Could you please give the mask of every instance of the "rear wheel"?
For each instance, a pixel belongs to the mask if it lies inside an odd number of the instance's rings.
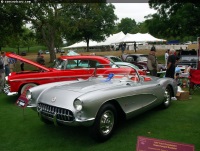
[[[101,142],[105,141],[110,138],[113,132],[115,125],[117,121],[117,112],[115,108],[112,104],[106,104],[102,106],[98,112],[98,113],[95,120],[94,124],[90,129],[91,134],[94,139]]]
[[[23,92],[33,87],[37,86],[37,85],[33,83],[30,83],[23,85],[21,89],[20,94],[23,94]]]

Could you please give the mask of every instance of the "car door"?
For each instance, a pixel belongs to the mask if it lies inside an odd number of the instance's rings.
[[[159,103],[158,99],[157,94],[162,93],[163,93],[163,90],[162,90],[160,85],[154,81],[147,82],[141,81],[140,82],[136,82],[126,86],[126,88],[128,92],[125,97],[120,98],[120,101],[119,101],[123,109],[127,115],[127,117],[130,117],[135,115],[139,113],[147,110],[155,106]],[[123,91],[125,90],[121,90],[121,92]]]

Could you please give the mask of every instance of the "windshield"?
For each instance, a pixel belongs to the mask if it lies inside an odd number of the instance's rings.
[[[196,56],[182,56],[180,59],[180,61],[184,62],[185,61],[197,62],[198,61],[198,57]]]
[[[130,68],[130,67],[138,70],[139,68],[139,67],[135,65],[130,63],[120,62],[118,62],[114,63],[120,67],[125,68]]]
[[[139,58],[141,59],[138,61],[147,61],[147,56],[145,55],[141,55]]]
[[[116,62],[122,62],[122,60],[120,58],[116,57],[110,57],[111,59],[111,61]]]
[[[109,62],[109,64],[99,64],[101,63],[96,60],[84,59],[64,59],[64,60],[59,58],[54,61],[54,63],[53,68],[61,70],[71,69],[84,68],[102,68],[109,67],[116,68],[116,66],[113,66],[114,63]]]
[[[97,68],[92,75],[92,77],[97,77],[108,78],[112,78],[123,79],[130,80],[131,77],[133,79],[134,78],[139,80],[140,77],[136,69],[130,68],[118,68],[117,70],[112,68],[108,69],[108,68],[102,72],[101,69],[99,69]]]

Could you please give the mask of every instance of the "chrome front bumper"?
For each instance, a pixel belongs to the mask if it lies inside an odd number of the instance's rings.
[[[17,92],[10,92],[10,86],[7,84],[5,84],[4,91],[5,94],[9,96],[17,95],[19,93]]]

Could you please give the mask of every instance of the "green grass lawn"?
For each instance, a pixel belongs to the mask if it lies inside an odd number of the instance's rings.
[[[106,142],[100,143],[95,142],[88,134],[87,128],[83,127],[57,127],[53,125],[46,125],[39,120],[37,113],[29,108],[23,109],[15,105],[17,97],[13,96],[8,97],[4,94],[0,94],[0,150],[3,151],[78,151],[123,151],[136,151],[137,137],[142,136],[159,139],[189,144],[193,144],[195,147],[195,151],[200,151],[200,108],[200,95],[195,92],[191,100],[183,101],[173,101],[171,107],[165,110],[154,109],[137,117],[120,124],[116,130],[112,138]]]

